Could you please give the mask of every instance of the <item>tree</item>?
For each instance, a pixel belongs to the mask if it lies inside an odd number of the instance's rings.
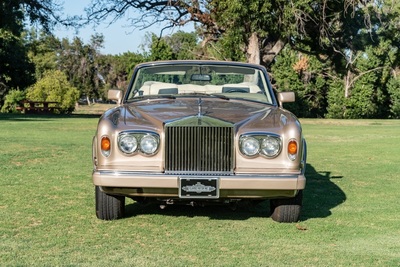
[[[35,76],[36,80],[41,79],[46,71],[51,70],[57,69],[59,51],[60,51],[61,44],[60,40],[53,35],[49,33],[44,31],[40,31],[39,35],[35,29],[31,29],[28,34],[28,41],[27,45],[28,51],[28,56],[30,60],[35,66]]]
[[[150,51],[149,60],[155,61],[158,60],[172,60],[176,59],[176,57],[173,52],[172,48],[168,45],[165,39],[158,39],[156,35],[152,33],[151,38]]]
[[[34,65],[30,61],[27,55],[27,49],[21,36],[14,36],[11,32],[0,28],[0,105],[3,98],[11,88],[19,88],[23,89],[25,88],[34,82]]]
[[[33,72],[34,68],[27,55],[27,49],[23,34],[23,27],[25,19],[34,24],[38,24],[43,27],[48,32],[57,21],[61,21],[57,14],[62,8],[51,0],[2,0],[0,3],[0,105],[3,98],[11,88],[19,88],[23,89],[34,82]]]
[[[351,96],[353,88],[356,84],[357,80],[361,79],[364,75],[372,75],[372,72],[379,72],[386,68],[392,68],[399,65],[399,55],[396,51],[400,44],[400,36],[398,32],[400,23],[399,17],[400,7],[400,3],[384,1],[367,2],[362,8],[358,8],[358,15],[351,20],[344,20],[343,33],[336,37],[335,46],[332,47],[331,58],[338,79],[343,79],[344,95],[346,99]],[[375,59],[379,58],[378,61],[363,63],[364,67],[360,68],[360,64],[366,56],[370,57],[374,54],[382,54],[377,57],[373,56]],[[364,68],[367,64],[370,68]]]
[[[114,89],[125,90],[127,87],[134,68],[138,64],[147,61],[144,55],[130,52],[126,52],[119,55],[101,55],[96,59],[97,70],[99,74],[102,77],[105,84],[104,89],[103,95],[101,97],[105,98],[107,89]]]
[[[177,60],[190,59],[195,59],[199,57],[200,51],[199,46],[198,48],[197,34],[193,32],[189,33],[181,31],[177,32],[164,38],[166,43],[171,49],[174,56]]]
[[[29,57],[35,65],[36,71],[36,79],[41,79],[46,71],[51,70],[62,70],[67,76],[69,82],[79,89],[81,96],[86,96],[89,104],[91,98],[105,98],[107,90],[111,88],[125,89],[131,73],[135,65],[145,61],[144,55],[128,52],[121,55],[104,55],[99,52],[103,44],[105,38],[101,35],[93,35],[89,43],[85,43],[79,38],[75,38],[71,41],[67,39],[60,40],[50,33],[42,31],[37,35],[36,31],[30,30],[28,37]]]
[[[66,74],[69,82],[80,91],[81,96],[86,96],[87,98],[88,104],[90,104],[89,98],[100,98],[103,94],[102,90],[104,87],[104,77],[99,73],[98,69],[97,60],[101,56],[99,50],[102,46],[104,41],[104,36],[97,34],[92,36],[89,44],[84,44],[80,38],[76,37],[71,42],[67,39],[61,40],[61,44],[58,53],[58,68]]]
[[[179,31],[171,35],[160,37],[153,33],[147,33],[146,37],[145,46],[147,46],[149,50],[147,56],[147,60],[172,60],[195,59],[201,57],[202,52],[198,44],[198,38],[195,32],[188,33],[188,32]]]
[[[34,69],[27,56],[27,51],[24,45],[24,41],[22,35],[23,30],[22,23],[24,16],[19,4],[15,1],[2,1],[0,4],[0,102],[4,97],[10,88],[24,88],[29,85],[34,81],[32,75],[33,69]]]
[[[39,80],[32,86],[28,88],[26,96],[29,100],[40,101],[52,101],[60,103],[61,112],[65,113],[70,112],[74,110],[75,104],[79,98],[79,91],[68,82],[66,75],[62,72],[58,70],[45,71],[43,78]]]
[[[399,119],[400,117],[400,81],[399,77],[392,77],[388,83],[388,90],[390,97],[390,118],[394,118]]]
[[[390,114],[390,105],[394,102],[395,92],[389,90],[390,82],[397,66],[392,64],[398,60],[398,48],[392,46],[392,41],[381,38],[377,38],[377,42],[372,43],[361,51],[357,51],[357,54],[351,55],[352,58],[351,65],[343,69],[344,74],[333,77],[338,83],[342,83],[339,91],[337,86],[331,87],[332,93],[328,95],[328,117],[345,118],[387,118]],[[335,99],[329,99],[332,95]],[[340,97],[339,93],[343,94]]]
[[[355,18],[359,21],[366,21],[367,26],[372,29],[371,15],[375,16],[376,10],[370,10],[369,5],[379,5],[378,1],[348,0],[329,1],[325,0],[312,0],[290,1],[282,0],[274,1],[256,0],[252,1],[238,0],[198,0],[194,1],[180,0],[124,0],[120,1],[112,0],[91,1],[91,3],[87,9],[88,20],[99,23],[109,18],[112,22],[123,17],[128,11],[132,10],[142,15],[130,19],[131,26],[137,28],[146,28],[156,24],[165,24],[161,32],[168,28],[185,25],[191,21],[201,25],[198,27],[205,44],[222,40],[224,49],[220,49],[220,58],[237,60],[236,55],[245,54],[247,61],[269,65],[275,57],[287,44],[296,49],[304,49],[303,53],[315,54],[334,51],[348,40],[339,37],[343,34],[343,26]],[[353,35],[358,32],[351,31]],[[238,50],[242,53],[234,53]],[[306,51],[304,47],[310,48]]]
[[[314,57],[306,55],[290,49],[287,47],[277,56],[275,64],[271,68],[272,72],[271,76],[277,91],[292,91],[296,93],[296,102],[285,104],[285,108],[290,110],[300,117],[323,117],[326,112],[327,103],[326,102],[326,96],[328,88],[328,79],[325,74],[326,70],[326,66],[319,61]]]

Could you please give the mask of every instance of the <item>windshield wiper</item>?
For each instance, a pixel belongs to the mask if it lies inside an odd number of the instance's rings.
[[[131,102],[143,100],[148,99],[162,98],[165,99],[175,99],[177,98],[173,95],[169,95],[165,94],[167,95],[148,95],[138,96],[130,99],[126,101],[129,102]]]
[[[211,94],[203,93],[194,92],[192,93],[179,94],[178,96],[186,96],[184,97],[190,96],[188,97],[193,96],[197,96],[210,97],[214,97],[226,100],[230,100],[230,98],[229,98],[224,95],[219,94],[217,93],[213,93]]]
[[[227,96],[219,94],[217,94],[213,93],[215,94],[210,94],[211,96],[221,98],[219,99],[229,100],[231,99],[227,97]]]

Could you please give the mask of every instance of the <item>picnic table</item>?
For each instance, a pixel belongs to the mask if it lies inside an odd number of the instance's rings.
[[[17,107],[17,110],[19,110],[23,113],[27,114],[30,113],[30,114],[35,113],[52,113],[56,110],[60,110],[59,103],[60,102],[52,101],[36,101],[24,100],[19,103],[21,103],[20,107]]]

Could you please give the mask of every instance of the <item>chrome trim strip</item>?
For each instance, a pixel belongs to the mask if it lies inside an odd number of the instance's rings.
[[[182,176],[182,174],[170,174],[172,175],[161,173],[140,172],[130,171],[121,171],[103,170],[98,171],[93,171],[93,173],[98,173],[99,175],[120,177],[123,176],[130,177],[134,176],[153,177],[161,177],[168,178]],[[296,178],[296,180],[299,176],[304,174],[302,173],[294,173],[292,174],[241,174],[225,175],[221,175],[220,178],[236,179],[251,178],[258,178],[262,179],[275,178],[280,178],[285,179]],[[198,177],[202,177],[201,173],[198,173],[194,176]],[[208,178],[208,176],[204,175],[203,178]],[[213,175],[214,177],[217,175]]]

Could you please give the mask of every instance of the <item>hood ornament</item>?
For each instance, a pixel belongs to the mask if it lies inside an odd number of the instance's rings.
[[[203,101],[201,97],[198,100],[198,112],[197,116],[198,120],[198,125],[201,125],[202,109],[202,105]]]

